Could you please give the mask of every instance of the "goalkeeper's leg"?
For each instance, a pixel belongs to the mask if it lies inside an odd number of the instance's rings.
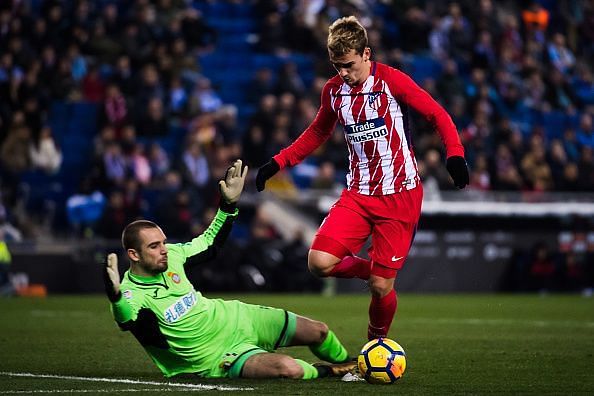
[[[333,331],[329,329],[325,323],[307,318],[302,316],[297,316],[295,333],[292,338],[289,345],[307,345],[310,349],[319,359],[333,363],[341,363],[349,361],[349,356],[347,351]]]
[[[242,366],[240,376],[243,378],[274,378],[311,379],[333,376],[342,376],[354,369],[355,363],[351,362],[332,364],[320,364],[312,365],[300,359],[295,359],[287,355],[276,353],[259,353],[249,357]]]

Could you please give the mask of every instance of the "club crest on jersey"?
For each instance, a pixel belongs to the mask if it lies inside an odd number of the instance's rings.
[[[350,143],[361,143],[373,140],[376,140],[386,136],[388,132],[383,118],[376,118],[355,124],[347,125],[345,127],[347,141]]]
[[[381,101],[377,100],[381,94],[381,92],[371,92],[368,96],[368,103],[370,107],[376,110],[379,108],[380,102]]]
[[[132,297],[132,292],[129,290],[125,290],[122,294],[124,298],[129,299],[133,298]]]
[[[168,272],[167,275],[171,278],[174,283],[179,284],[181,280],[179,274],[172,272]]]

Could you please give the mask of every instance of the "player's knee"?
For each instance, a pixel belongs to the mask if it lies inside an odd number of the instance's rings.
[[[330,270],[320,265],[320,263],[316,262],[308,261],[308,268],[310,272],[316,276],[321,277],[325,277],[329,276]]]
[[[379,277],[371,276],[369,280],[368,279],[368,284],[370,291],[373,296],[381,298],[387,295],[393,288],[393,280],[384,279]]]
[[[318,340],[318,343],[322,343],[326,338],[328,334],[329,330],[329,328],[327,324],[323,322],[319,322],[317,321],[315,322],[316,328],[316,332]]]
[[[285,378],[298,379],[303,377],[303,368],[293,359],[287,356],[277,362],[275,369],[276,369],[276,374],[278,377]]]
[[[324,255],[319,254],[318,252],[310,251],[308,258],[308,268],[311,273],[319,277],[325,277],[329,276],[331,271],[335,264],[331,261]]]

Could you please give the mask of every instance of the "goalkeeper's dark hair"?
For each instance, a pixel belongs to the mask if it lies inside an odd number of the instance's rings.
[[[141,247],[141,244],[139,236],[140,231],[144,229],[156,228],[160,228],[157,224],[151,221],[147,220],[136,220],[126,226],[122,233],[122,237],[121,239],[124,250],[133,249],[139,251]]]

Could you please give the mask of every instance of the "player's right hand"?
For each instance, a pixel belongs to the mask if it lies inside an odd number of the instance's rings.
[[[107,257],[106,265],[104,271],[104,280],[106,293],[110,301],[114,302],[119,300],[121,296],[120,283],[120,277],[118,267],[118,256],[114,253],[110,253]]]
[[[280,169],[280,167],[277,162],[273,159],[271,160],[258,169],[256,177],[256,187],[259,192],[263,191],[265,187],[266,181],[276,174]]]

